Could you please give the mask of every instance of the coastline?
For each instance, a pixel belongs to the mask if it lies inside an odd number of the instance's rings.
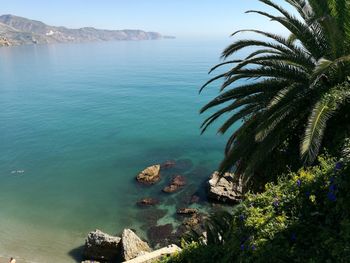
[[[199,203],[203,202],[203,196],[192,195],[190,200],[181,204],[185,205],[175,211],[172,218],[179,224],[175,226],[173,223],[165,223],[160,221],[165,216],[154,219],[154,224],[146,233],[147,239],[142,234],[141,237],[146,243],[150,245],[152,253],[146,257],[158,254],[165,249],[174,246],[178,250],[180,245],[179,240],[182,235],[191,229],[199,233],[204,233],[204,224],[209,215],[208,211],[204,210]],[[215,171],[209,179],[208,188],[206,195],[207,198],[204,204],[206,208],[214,209],[221,208],[225,205],[233,205],[228,199],[228,188],[232,189],[232,193],[235,194],[236,189],[229,179],[214,185],[210,183],[219,174]],[[86,250],[83,247],[83,239],[81,239],[81,246],[77,247],[71,249],[69,254],[70,260],[64,262],[81,262],[85,258],[83,250]],[[152,213],[159,209],[159,203],[147,203],[150,199],[147,198],[137,204],[139,211],[147,211]],[[32,261],[18,257],[15,253],[20,251],[15,250],[14,254],[8,256],[0,255],[0,263],[8,263],[11,256],[14,257],[17,263],[44,263],[46,260]],[[177,163],[168,161],[166,163],[158,166],[162,167],[163,175],[167,174],[166,170],[173,168]],[[178,187],[174,192],[185,194],[185,184]],[[118,238],[122,235],[110,235],[103,232],[99,232],[108,237],[114,237]],[[140,173],[141,175],[150,168],[150,166]],[[140,257],[134,262],[137,262],[145,257]],[[225,176],[233,176],[233,174],[226,173]],[[171,198],[172,195],[168,192],[167,197]],[[98,246],[94,251],[101,249]],[[25,241],[31,243],[29,238]],[[156,172],[160,175],[160,169]],[[147,176],[151,176],[148,172]],[[225,187],[225,190],[220,189]],[[23,254],[21,256],[28,256]],[[57,261],[50,257],[52,260]]]
[[[197,83],[200,76],[200,70],[215,59],[217,42],[212,42],[199,48],[196,41],[126,42],[93,43],[88,45],[65,45],[25,47],[0,50],[2,55],[11,59],[12,67],[0,74],[6,84],[2,88],[6,94],[2,108],[7,115],[3,136],[2,155],[7,159],[0,163],[1,179],[0,197],[2,201],[0,254],[4,254],[0,262],[8,262],[9,255],[26,262],[75,262],[70,253],[74,249],[82,245],[88,232],[97,228],[112,235],[120,232],[125,228],[134,228],[141,237],[146,238],[148,232],[157,238],[157,232],[171,231],[169,224],[179,225],[175,213],[178,208],[186,208],[193,194],[203,195],[201,186],[215,168],[222,155],[223,139],[209,135],[202,137],[198,136],[197,113],[201,101],[194,103],[197,93]],[[173,159],[177,161],[178,166],[175,170],[163,175],[162,181],[152,187],[137,184],[134,176],[148,165]],[[161,192],[169,184],[177,173],[187,178],[187,185],[183,191],[174,194]],[[148,196],[160,200],[159,207],[140,209],[135,203]],[[194,61],[184,68],[179,67],[184,63],[182,53],[189,45],[193,50],[185,60]],[[163,77],[158,80],[148,77],[151,69],[156,70]],[[26,82],[24,87],[16,75],[21,75]],[[172,74],[175,70],[182,75],[182,80]],[[135,91],[138,95],[132,101],[128,99]],[[96,60],[87,59],[91,52],[96,56]],[[178,112],[179,102],[187,106]],[[131,72],[136,60],[140,66]],[[35,65],[28,67],[27,61],[35,61]],[[160,61],[154,61],[154,56],[165,58]],[[25,173],[12,173],[15,169]],[[198,205],[207,206],[205,200]],[[4,59],[0,65],[7,67]],[[157,229],[157,225],[169,226]],[[66,83],[74,83],[74,88]],[[38,80],[34,78],[40,72]],[[181,88],[186,81],[186,88]]]

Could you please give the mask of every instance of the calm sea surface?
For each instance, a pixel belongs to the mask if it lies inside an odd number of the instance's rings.
[[[167,215],[157,223],[176,223],[173,218],[179,194],[167,195],[161,193],[161,188],[171,180],[165,177],[159,185],[151,187],[141,187],[135,183],[135,177],[139,171],[149,165],[175,159],[182,165],[181,172],[188,179],[187,193],[200,191],[201,184],[216,167],[222,157],[225,138],[220,136],[212,129],[206,134],[200,137],[199,126],[204,117],[198,114],[199,108],[219,91],[214,88],[199,96],[197,88],[208,79],[207,70],[218,62],[220,53],[228,42],[222,41],[202,41],[166,40],[160,41],[94,43],[12,47],[0,48],[0,255],[24,258],[37,262],[74,262],[72,255],[75,249],[82,245],[88,232],[97,228],[112,234],[118,233],[128,226],[137,230],[145,238],[145,223],[135,202],[142,197],[153,196],[162,199],[161,209],[167,210]]]

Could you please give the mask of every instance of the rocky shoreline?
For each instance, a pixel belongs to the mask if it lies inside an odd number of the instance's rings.
[[[83,247],[79,249],[75,259],[84,262],[125,262],[129,261],[138,263],[151,262],[157,258],[180,250],[180,242],[182,235],[191,230],[201,235],[205,232],[204,224],[210,213],[223,208],[223,204],[235,204],[241,200],[243,194],[242,181],[231,173],[227,173],[222,176],[215,172],[202,184],[190,185],[190,176],[202,171],[197,171],[189,159],[182,159],[174,161],[173,160],[158,164],[150,165],[138,173],[135,178],[135,186],[142,189],[146,187],[149,191],[147,196],[135,201],[135,207],[138,212],[137,217],[142,219],[143,225],[137,230],[127,228],[117,235],[105,233],[97,229],[88,233]],[[169,213],[164,207],[175,205],[175,209],[172,215],[176,224],[161,220]],[[9,261],[4,257],[0,258],[0,263]],[[17,259],[18,263],[30,262],[22,259]],[[151,257],[152,261],[148,261]]]
[[[143,229],[147,236],[147,241],[141,239],[134,230],[128,229],[124,229],[121,235],[113,236],[99,230],[95,230],[89,233],[85,241],[83,256],[83,260],[94,260],[98,262],[122,262],[134,259],[150,253],[155,250],[175,244],[174,246],[179,245],[181,237],[188,231],[193,230],[200,234],[204,234],[204,225],[205,221],[208,216],[208,212],[202,211],[197,204],[204,202],[203,198],[197,192],[195,188],[187,187],[187,178],[180,172],[189,169],[193,166],[189,160],[182,160],[176,161],[172,160],[159,164],[155,164],[147,167],[139,173],[136,177],[137,184],[146,187],[153,187],[157,192],[160,191],[165,195],[164,200],[160,200],[155,197],[147,196],[135,202],[139,210],[139,214],[145,223]],[[242,182],[239,178],[235,178],[233,173],[227,173],[220,177],[219,172],[214,172],[207,180],[206,198],[205,202],[210,202],[213,209],[220,209],[220,203],[226,203],[233,204],[239,202],[243,196]],[[166,201],[174,195],[178,202],[176,206],[176,212],[174,216],[179,223],[179,226],[175,227],[171,224],[158,224],[158,221],[164,217],[167,212],[160,208],[160,204],[168,202]]]

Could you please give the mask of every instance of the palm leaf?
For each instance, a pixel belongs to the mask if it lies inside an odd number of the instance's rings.
[[[349,102],[347,101],[350,97],[350,90],[347,81],[341,85],[336,86],[327,93],[325,93],[319,101],[315,105],[309,118],[308,122],[302,142],[301,147],[301,154],[307,163],[312,163],[316,158],[320,148],[322,141],[323,136],[326,128],[327,122],[344,103]]]
[[[326,126],[327,122],[333,115],[334,111],[328,104],[328,102],[317,102],[309,118],[308,124],[306,128],[304,137],[301,146],[301,155],[305,159],[307,163],[312,163],[315,159],[318,153]]]
[[[204,121],[202,127],[202,133],[215,121],[225,116],[226,120],[220,127],[219,132],[226,133],[238,122],[242,120],[242,126],[232,131],[226,144],[224,160],[220,163],[220,173],[232,169],[248,178],[265,165],[264,160],[282,154],[278,151],[287,149],[293,154],[283,157],[300,167],[300,154],[310,165],[323,145],[323,138],[327,132],[326,127],[333,115],[338,114],[338,109],[349,103],[350,89],[346,79],[350,74],[350,2],[346,0],[284,0],[297,12],[290,12],[272,0],[261,0],[259,1],[277,11],[277,16],[266,11],[250,10],[246,12],[261,15],[284,26],[289,32],[289,38],[259,30],[252,29],[240,30],[233,33],[233,37],[242,32],[252,32],[264,37],[264,40],[248,39],[240,39],[235,41],[222,52],[223,61],[212,69],[224,68],[225,72],[210,79],[201,89],[216,81],[221,80],[220,94],[202,108],[201,113],[219,106],[217,111]],[[244,51],[248,48],[255,48],[242,59],[235,59],[234,55],[238,52]],[[303,141],[298,148],[297,140]]]

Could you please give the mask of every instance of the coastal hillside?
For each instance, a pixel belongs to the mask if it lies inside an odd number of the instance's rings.
[[[44,44],[55,43],[78,42],[108,41],[119,40],[156,40],[166,38],[174,38],[167,36],[163,36],[159,33],[155,32],[147,32],[140,30],[102,30],[91,27],[87,27],[76,29],[71,29],[64,27],[51,26],[39,21],[32,20],[25,18],[12,15],[2,15],[0,18],[0,46],[7,46],[29,44]]]

